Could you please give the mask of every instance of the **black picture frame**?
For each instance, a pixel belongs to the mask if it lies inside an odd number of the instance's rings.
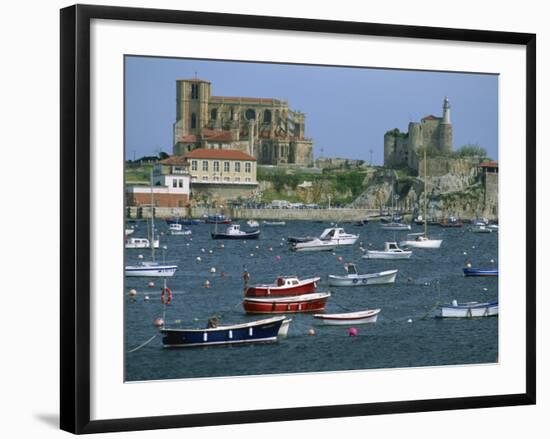
[[[535,313],[536,299],[536,165],[536,34],[366,23],[183,11],[99,6],[75,5],[61,10],[60,30],[61,132],[61,274],[60,428],[76,434],[152,429],[312,419],[319,418],[493,407],[536,404],[536,317]],[[123,419],[90,420],[90,199],[90,22],[95,19],[169,23],[342,34],[348,34],[520,45],[526,47],[526,131],[527,159],[526,230],[527,254],[525,393],[501,395],[292,408],[216,413],[189,414]]]

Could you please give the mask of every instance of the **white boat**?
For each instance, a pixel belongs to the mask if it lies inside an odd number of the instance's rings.
[[[404,250],[399,247],[396,242],[385,242],[385,246],[384,250],[368,250],[362,257],[366,259],[390,259],[394,260],[399,259],[409,259],[412,254],[412,250]]]
[[[215,231],[210,234],[213,239],[258,239],[260,235],[260,230],[249,231],[245,231],[241,230],[239,224],[231,224],[226,228],[225,232],[217,232],[217,226]]]
[[[442,241],[441,239],[431,239],[426,236],[424,231],[421,233],[407,234],[407,239],[399,242],[399,245],[405,247],[419,248],[430,249],[436,249],[441,247]]]
[[[492,233],[493,231],[493,229],[485,225],[475,225],[469,230],[474,233]]]
[[[339,227],[332,227],[324,230],[319,239],[323,241],[329,241],[334,243],[338,246],[345,246],[354,245],[360,236],[358,235],[346,233],[344,229]]]
[[[260,225],[258,221],[254,220],[249,220],[248,219],[247,224],[250,228],[256,228],[260,227]]]
[[[328,282],[329,286],[355,286],[394,283],[398,272],[397,269],[368,274],[358,274],[355,264],[350,263],[345,266],[347,273],[346,275],[328,275]]]
[[[130,227],[131,228],[125,228],[125,236],[128,236],[134,233],[134,228]]]
[[[389,223],[384,224],[380,227],[384,230],[389,231],[398,231],[411,230],[411,226],[409,224],[405,224],[396,222],[391,222]]]
[[[313,239],[305,242],[295,243],[292,245],[291,249],[298,252],[321,251],[330,251],[335,249],[339,246],[336,242],[322,240],[318,238]]]
[[[422,233],[408,234],[406,240],[400,241],[399,245],[402,246],[411,248],[434,249],[439,249],[443,241],[440,239],[430,239],[428,235],[428,221],[424,221],[424,232]],[[428,195],[427,186],[427,161],[426,150],[424,150],[424,186],[423,209],[423,216],[427,219],[427,193]]]
[[[489,229],[493,231],[497,231],[497,233],[499,229],[499,225],[497,224],[488,224],[490,225],[485,226]]]
[[[267,226],[285,226],[286,224],[286,222],[284,221],[264,221],[261,223]]]
[[[498,301],[492,302],[474,302],[458,303],[454,299],[451,304],[440,306],[438,317],[445,318],[464,318],[481,317],[498,316]]]
[[[175,273],[177,269],[177,265],[170,265],[162,264],[158,262],[151,261],[149,262],[143,262],[139,264],[135,265],[131,265],[125,266],[125,276],[130,277],[172,277]]]
[[[291,320],[293,319],[289,318],[284,320],[283,321],[280,328],[278,332],[278,337],[284,338],[287,337],[290,324],[293,321]]]
[[[159,240],[155,238],[154,214],[152,214],[150,224],[150,237],[153,244],[149,246],[151,249],[151,261],[143,261],[136,265],[131,265],[125,266],[125,276],[130,277],[169,277],[173,276],[177,269],[177,265],[172,264],[160,263],[155,260],[155,249],[159,247]],[[151,207],[155,206],[153,188],[153,171],[151,168]],[[128,238],[132,240],[136,238]]]
[[[373,309],[369,310],[359,311],[354,312],[335,314],[314,314],[313,318],[319,321],[319,323],[326,325],[356,325],[376,322],[380,309]]]
[[[125,248],[128,249],[144,249],[151,248],[151,245],[149,239],[145,238],[130,237],[126,239],[125,244]],[[158,249],[160,244],[158,239],[157,239],[153,241],[154,245],[155,246],[153,247]]]
[[[169,230],[171,235],[191,235],[192,231],[190,229],[186,228],[183,227],[182,224],[176,223],[171,223],[169,226]]]

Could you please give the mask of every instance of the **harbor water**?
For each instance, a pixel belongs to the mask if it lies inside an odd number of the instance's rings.
[[[494,268],[498,266],[498,233],[471,233],[467,224],[461,228],[445,228],[430,226],[431,237],[444,239],[440,249],[414,249],[410,260],[368,260],[360,258],[364,249],[383,249],[384,242],[403,239],[407,233],[383,231],[378,222],[365,225],[341,224],[347,232],[361,235],[356,245],[327,252],[294,253],[290,250],[286,240],[290,236],[319,236],[329,223],[287,221],[286,226],[262,226],[259,240],[214,240],[209,236],[215,226],[207,224],[191,226],[191,236],[171,236],[164,221],[157,220],[155,224],[165,250],[165,261],[179,265],[177,273],[166,281],[173,294],[173,301],[165,308],[160,301],[162,278],[126,278],[124,295],[125,307],[125,380],[131,381],[294,373],[367,369],[493,363],[498,361],[498,317],[471,319],[437,319],[434,306],[438,303],[498,300],[498,278],[466,278],[461,271],[468,259],[475,268]],[[287,336],[276,343],[232,346],[168,349],[162,347],[162,337],[153,322],[164,315],[167,327],[205,328],[209,317],[218,316],[221,325],[246,322],[270,316],[246,315],[242,309],[243,273],[245,269],[251,274],[249,284],[272,283],[278,275],[297,275],[301,278],[322,277],[317,292],[331,291],[325,312],[336,313],[376,308],[381,308],[377,323],[357,326],[358,336],[349,336],[346,326],[318,326],[310,314],[288,314],[293,319]],[[345,274],[344,264],[352,261],[360,274],[395,269],[399,270],[395,284],[349,287],[328,287],[328,274]],[[139,262],[138,255],[150,260],[150,249],[126,250],[126,262],[133,264]],[[132,236],[147,237],[147,225],[141,221]],[[421,232],[423,227],[413,225],[411,232]],[[133,288],[138,295],[132,299],[127,293]],[[157,260],[163,260],[163,250],[157,250]],[[156,335],[146,346],[135,349]],[[244,220],[240,227],[247,229]],[[311,327],[316,335],[309,335]],[[154,287],[147,286],[152,280]]]

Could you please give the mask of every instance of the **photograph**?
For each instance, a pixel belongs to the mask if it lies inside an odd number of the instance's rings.
[[[124,301],[124,382],[238,377],[283,374],[317,374],[375,369],[464,366],[499,363],[499,74],[485,72],[447,71],[152,56],[125,54],[124,59],[124,220],[120,227],[120,245],[124,245],[124,291],[118,291]]]

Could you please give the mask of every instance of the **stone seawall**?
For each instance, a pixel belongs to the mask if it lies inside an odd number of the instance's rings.
[[[322,209],[254,209],[232,208],[215,209],[201,208],[167,208],[155,207],[155,218],[167,218],[177,216],[184,218],[187,217],[198,218],[205,214],[212,215],[221,213],[233,219],[279,220],[332,221],[330,222],[357,221],[369,217],[379,216],[380,211],[376,209],[362,209],[344,208]],[[127,213],[131,219],[138,217],[138,208],[134,207],[127,207]],[[141,211],[142,218],[149,218],[151,215],[151,207],[143,207]]]

